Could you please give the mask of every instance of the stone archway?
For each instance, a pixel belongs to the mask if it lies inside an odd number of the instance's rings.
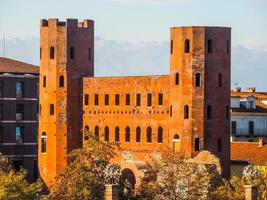
[[[180,136],[177,134],[175,134],[173,138],[173,151],[176,152],[180,152],[181,148],[180,140]]]
[[[126,168],[122,170],[122,179],[123,181],[127,180],[131,185],[131,186],[134,191],[136,184],[136,178],[134,173],[131,169],[127,168]]]

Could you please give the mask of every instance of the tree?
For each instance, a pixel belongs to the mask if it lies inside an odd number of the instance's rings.
[[[17,172],[14,171],[6,158],[0,155],[0,200],[32,200],[37,199],[42,190],[42,184],[39,180],[35,183],[31,184],[27,182],[26,177],[27,173],[25,170],[21,170]]]
[[[162,200],[166,199],[173,200],[179,200],[202,199],[206,199],[210,197],[212,191],[214,191],[220,179],[220,175],[217,171],[215,165],[209,165],[199,164],[188,162],[179,155],[170,152],[166,154],[162,155],[162,158],[157,160],[154,159],[151,163],[147,165],[145,175],[142,179],[141,184],[139,191],[141,198],[147,200]]]
[[[114,148],[114,144],[99,141],[95,138],[87,134],[86,137],[87,139],[84,144],[83,148],[74,150],[69,154],[68,159],[68,165],[65,169],[56,179],[54,186],[52,186],[50,193],[47,198],[50,199],[73,200],[100,200],[104,199],[105,191],[105,170],[109,164],[111,158],[115,155]]]

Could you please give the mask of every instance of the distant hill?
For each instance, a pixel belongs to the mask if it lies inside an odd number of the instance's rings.
[[[95,46],[96,51],[95,54],[95,70],[96,76],[128,75],[169,74],[169,42],[141,42],[137,43],[123,42],[111,40],[106,40],[102,38],[96,37]],[[261,49],[249,49],[243,46],[239,45],[232,47],[232,87],[236,83],[244,88],[251,86],[256,87],[258,91],[267,91],[267,80],[266,76],[267,68],[267,50]],[[39,60],[39,38],[35,37],[33,38],[27,38],[23,39],[17,38],[6,38],[6,56],[11,58],[38,65]],[[0,50],[0,56],[3,56],[3,41],[0,40],[1,45]]]

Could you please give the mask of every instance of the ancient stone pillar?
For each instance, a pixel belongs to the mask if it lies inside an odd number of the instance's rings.
[[[107,184],[105,185],[106,187],[105,200],[119,200],[119,185],[115,184]]]
[[[245,185],[245,200],[257,200],[257,187],[250,185]]]

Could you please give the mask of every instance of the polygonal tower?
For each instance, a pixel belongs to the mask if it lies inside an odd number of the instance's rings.
[[[169,129],[170,141],[173,141],[173,146],[176,151],[180,151],[187,157],[194,157],[202,150],[207,150],[219,157],[221,159],[223,170],[223,176],[228,177],[230,173],[230,140],[229,136],[230,130],[230,119],[229,115],[230,95],[230,57],[231,29],[220,27],[179,27],[177,28],[171,28],[170,36],[171,40],[170,73],[170,110]]]
[[[81,132],[82,122],[82,98],[81,100],[82,88],[81,81],[83,76],[94,76],[94,22],[91,20],[85,20],[79,23],[77,19],[69,19],[65,22],[58,21],[57,19],[50,19],[48,20],[41,20],[40,29],[40,95],[39,100],[40,104],[38,162],[40,176],[48,187],[52,184],[54,179],[65,167],[67,163],[67,154],[72,150],[82,145],[82,136]]]

